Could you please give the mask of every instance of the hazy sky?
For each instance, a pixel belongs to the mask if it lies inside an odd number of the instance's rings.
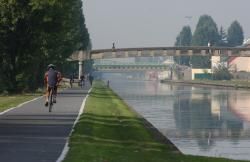
[[[116,48],[137,47],[168,46],[173,46],[177,35],[178,35],[184,25],[190,25],[193,32],[201,15],[206,14],[211,15],[218,27],[222,26],[227,30],[230,25],[234,20],[238,20],[243,27],[245,39],[246,38],[250,37],[250,29],[249,12],[250,0],[83,0],[85,18],[87,27],[89,31],[92,41],[93,49],[112,48],[112,42],[115,42]],[[188,20],[187,16],[191,16],[192,18]]]

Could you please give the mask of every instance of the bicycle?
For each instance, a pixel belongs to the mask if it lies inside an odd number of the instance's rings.
[[[50,87],[49,96],[48,100],[49,98],[48,102],[49,106],[49,112],[53,111],[52,110],[53,104],[54,95],[55,91],[54,93],[55,89],[54,87]]]

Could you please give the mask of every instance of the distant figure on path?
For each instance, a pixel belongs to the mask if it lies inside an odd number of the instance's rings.
[[[92,83],[94,79],[94,78],[90,73],[89,77],[89,81],[92,87]]]
[[[71,74],[70,77],[70,87],[72,88],[73,87],[74,79],[74,74]]]
[[[107,88],[109,88],[110,81],[108,79],[107,84]]]
[[[80,85],[82,89],[85,84],[85,76],[82,74],[80,77]]]

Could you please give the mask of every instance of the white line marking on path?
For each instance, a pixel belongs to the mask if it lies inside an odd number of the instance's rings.
[[[69,139],[72,134],[74,130],[74,128],[76,124],[79,120],[81,115],[83,112],[85,105],[87,99],[92,88],[88,91],[88,95],[85,97],[83,101],[77,117],[74,123],[71,131],[68,137],[67,138],[66,143],[64,147],[62,152],[61,153],[61,154],[57,160],[56,162],[62,162],[65,158],[69,150]]]
[[[18,105],[18,106],[10,108],[2,112],[0,112],[0,115],[2,115],[17,108],[19,108],[26,104],[27,104],[36,100],[43,97],[44,96],[40,96],[40,97],[35,98],[29,101],[27,101]]]

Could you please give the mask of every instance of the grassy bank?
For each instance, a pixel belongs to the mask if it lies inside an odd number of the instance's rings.
[[[84,112],[75,127],[69,143],[70,149],[64,162],[202,162],[229,162],[234,160],[189,156],[185,156],[178,152],[178,150],[170,144],[164,144],[156,141],[152,132],[145,128],[144,120],[137,115],[115,94],[111,90],[107,88],[100,82],[95,82],[91,93],[86,103]]]
[[[12,95],[8,96],[10,95],[4,96],[6,95],[1,96],[0,94],[0,112],[1,112],[10,108],[15,107],[22,103],[30,100],[34,98],[39,96],[39,94],[21,94],[19,95]]]

